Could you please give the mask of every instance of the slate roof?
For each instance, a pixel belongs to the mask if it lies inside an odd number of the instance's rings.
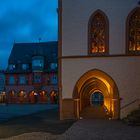
[[[22,64],[31,64],[32,62],[32,57],[35,56],[44,56],[45,60],[45,64],[49,69],[49,64],[52,63],[57,63],[58,53],[57,54],[58,50],[58,42],[56,41],[51,41],[53,42],[48,42],[32,43],[15,43],[13,46],[10,56],[8,60],[8,64],[13,64],[17,65]]]

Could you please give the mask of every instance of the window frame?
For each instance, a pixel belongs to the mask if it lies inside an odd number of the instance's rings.
[[[26,71],[27,70],[29,69],[29,64],[23,63],[22,66],[22,70]]]
[[[9,76],[8,80],[8,84],[11,85],[16,85],[16,77],[12,75],[10,76]],[[13,77],[12,81],[13,80],[11,83],[11,77],[12,79]],[[13,83],[13,81],[14,81],[14,82]]]
[[[98,9],[98,10],[95,11],[90,17],[88,23],[88,55],[93,56],[105,56],[109,55],[109,22],[108,18],[104,12]],[[100,52],[95,53],[91,53],[91,43],[92,45],[91,38],[91,30],[92,22],[96,14],[101,14],[104,18],[106,23],[104,24],[106,24],[105,27],[105,47],[106,51],[102,53]]]
[[[136,50],[137,51],[129,51],[129,23],[131,18],[135,12],[135,11],[139,10],[140,13],[140,7],[137,7],[135,8],[131,11],[130,12],[127,17],[126,22],[126,48],[125,46],[126,50],[126,54],[129,55],[140,55],[140,51]]]
[[[19,78],[19,83],[18,81],[19,85],[26,85],[27,84],[27,80],[25,75],[20,75]],[[20,82],[23,80],[22,78],[24,78],[25,82],[24,80],[24,83]]]
[[[10,70],[11,71],[16,69],[16,65],[14,64],[9,64],[8,66],[8,70]]]

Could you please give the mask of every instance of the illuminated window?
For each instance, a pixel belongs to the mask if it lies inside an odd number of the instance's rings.
[[[35,91],[31,91],[29,95],[30,97],[33,96],[34,96]]]
[[[97,10],[91,17],[89,21],[89,28],[88,26],[89,34],[89,54],[93,55],[96,54],[94,55],[103,54],[101,55],[106,54],[108,53],[108,36],[109,32],[108,23],[108,19],[104,13],[102,11],[98,10]]]
[[[54,103],[57,104],[58,102],[58,96],[57,91],[53,90],[50,92],[50,102],[54,104]]]
[[[51,63],[50,66],[52,70],[55,70],[57,67],[57,63]]]
[[[8,68],[10,69],[8,70],[14,70],[16,68],[15,64],[9,64]]]
[[[42,92],[41,90],[40,94],[39,92],[40,96],[46,96],[47,94],[47,92],[43,90]]]
[[[43,71],[44,65],[44,57],[42,56],[36,56],[32,57],[32,70],[35,71]]]
[[[26,97],[26,95],[25,91],[21,90],[18,95],[20,97]]]
[[[34,68],[35,67],[43,67],[43,61],[41,60],[33,60],[32,64]]]
[[[12,89],[9,93],[10,97],[12,97],[16,96],[16,92],[13,90]]]
[[[51,80],[51,84],[57,84],[57,75],[56,74],[52,74],[50,80]]]
[[[56,96],[57,94],[58,93],[54,90],[53,89],[50,93],[50,96]]]
[[[127,46],[127,52],[130,53],[140,53],[140,8],[136,8],[128,15],[127,22],[127,27],[126,31],[127,29],[127,35],[126,33],[127,37],[127,44],[126,42]]]
[[[9,79],[9,84],[15,84],[16,82],[16,80],[14,76],[10,76]]]
[[[20,76],[19,80],[19,84],[26,84],[26,77],[24,76]]]
[[[26,70],[30,67],[29,66],[28,64],[22,64],[22,70]]]
[[[34,83],[41,83],[41,75],[35,74],[34,77]]]

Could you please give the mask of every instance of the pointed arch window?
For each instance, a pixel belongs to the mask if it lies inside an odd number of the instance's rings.
[[[95,13],[94,12],[90,18],[88,28],[88,39],[89,49],[88,51],[90,55],[104,55],[108,54],[108,48],[109,48],[108,46],[109,42],[108,44],[109,38],[109,24],[107,16],[101,11],[99,10],[98,9]]]
[[[127,40],[126,44],[127,52],[129,54],[140,54],[140,8],[135,8],[128,16],[127,20],[126,35],[127,37],[126,42]]]

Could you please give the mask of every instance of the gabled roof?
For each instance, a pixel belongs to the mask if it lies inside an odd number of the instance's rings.
[[[31,63],[32,57],[32,56],[37,55],[41,55],[45,57],[47,62],[50,62],[57,61],[57,56],[58,42],[56,41],[52,41],[54,42],[48,42],[32,43],[15,43],[11,52],[8,62],[10,64],[27,63]]]
[[[6,73],[14,73],[31,72],[32,70],[31,66],[32,62],[32,58],[35,56],[43,56],[44,58],[44,70],[42,71],[46,72],[53,71],[50,68],[50,63],[58,63],[58,42],[56,41],[51,41],[53,42],[49,42],[31,43],[15,43],[13,46],[8,62],[8,64],[12,64],[16,65],[16,68],[13,70],[9,70],[7,67]],[[23,70],[21,66],[23,64],[29,64],[29,69],[25,71]]]

